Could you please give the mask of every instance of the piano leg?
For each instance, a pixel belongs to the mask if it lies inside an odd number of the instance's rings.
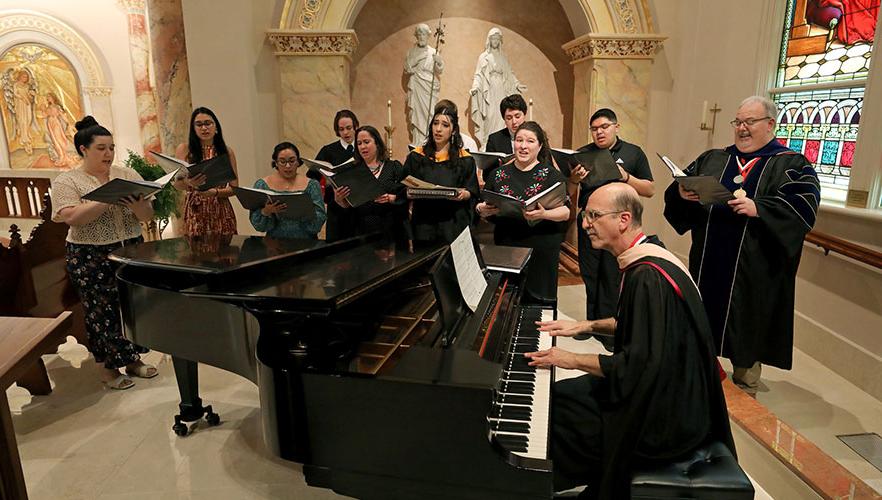
[[[214,413],[210,405],[203,407],[198,388],[198,367],[197,363],[177,357],[172,356],[173,365],[181,399],[179,406],[180,413],[174,417],[173,431],[179,436],[186,436],[191,428],[185,423],[199,421],[204,415],[209,425],[214,426],[220,424],[220,418],[218,414]]]

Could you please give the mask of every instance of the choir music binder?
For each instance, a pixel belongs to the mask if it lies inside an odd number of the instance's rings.
[[[312,169],[317,171],[336,189],[342,187],[349,187],[350,193],[347,200],[352,207],[358,207],[377,198],[384,193],[383,187],[365,164],[356,164],[352,158],[341,164],[333,166],[326,162],[308,159],[303,160]]]
[[[485,170],[489,168],[494,168],[502,164],[508,163],[510,161],[514,158],[514,154],[508,154],[496,152],[470,152],[470,155],[474,158],[476,165],[479,170]]]
[[[315,218],[315,207],[309,195],[304,191],[298,191],[283,193],[254,188],[237,187],[233,187],[233,191],[243,208],[250,210],[259,210],[263,208],[267,202],[280,202],[286,204],[286,209],[276,215],[282,217],[296,219],[303,219],[310,220]]]
[[[622,176],[619,166],[608,149],[596,149],[581,151],[555,148],[551,148],[551,154],[565,176],[569,177],[571,169],[577,165],[582,165],[588,172],[587,176],[580,183],[585,187],[597,187],[609,182],[621,180]]]
[[[141,196],[145,198],[150,197],[168,185],[178,172],[177,169],[154,181],[131,180],[119,178],[115,178],[84,195],[80,198],[87,200],[96,201],[111,204],[119,204],[122,199],[132,196],[136,197]]]
[[[524,219],[524,212],[536,209],[540,203],[544,209],[551,209],[559,207],[565,204],[567,199],[567,194],[565,184],[561,182],[556,182],[549,187],[541,192],[526,200],[521,200],[512,196],[492,191],[486,189],[481,191],[481,197],[485,202],[499,208],[498,216]],[[529,221],[535,224],[537,221]]]
[[[699,195],[699,201],[702,205],[717,204],[723,204],[735,198],[732,192],[722,185],[717,178],[710,176],[689,176],[684,172],[666,156],[661,155],[657,153],[657,155],[669,169],[675,181],[679,183],[685,190],[694,192]]]
[[[480,244],[480,250],[487,270],[492,271],[504,272],[518,274],[522,273],[526,267],[532,252],[532,248],[490,245]]]
[[[169,172],[176,170],[187,173],[187,177],[193,177],[200,174],[205,174],[206,180],[197,190],[203,191],[222,186],[237,179],[230,160],[229,154],[222,154],[195,164],[191,164],[185,161],[154,151],[150,151],[159,165],[164,171]]]
[[[422,180],[412,176],[408,176],[401,182],[407,189],[407,197],[413,199],[449,199],[456,198],[459,192],[458,188],[437,185]]]

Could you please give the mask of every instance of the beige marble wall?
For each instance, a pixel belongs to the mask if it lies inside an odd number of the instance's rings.
[[[160,138],[163,150],[168,153],[173,153],[177,145],[187,141],[188,133],[188,122],[192,107],[188,63],[181,0],[147,0],[147,7],[149,12],[151,52],[154,72],[156,105]]]
[[[589,142],[588,119],[593,112],[601,108],[610,108],[617,114],[620,125],[620,137],[629,142],[644,146],[648,135],[649,105],[652,59],[593,59],[575,63],[576,80],[574,102],[573,145],[580,145]]]
[[[333,141],[336,137],[332,125],[333,118],[337,110],[351,107],[350,92],[349,58],[342,55],[285,55],[279,57],[282,134],[281,140],[290,140],[299,146],[302,156],[313,157],[323,145]]]

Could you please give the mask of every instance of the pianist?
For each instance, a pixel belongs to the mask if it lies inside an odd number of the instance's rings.
[[[629,497],[631,467],[642,461],[673,461],[711,440],[723,442],[735,453],[708,322],[698,291],[682,263],[668,251],[648,241],[641,229],[642,206],[637,191],[621,182],[600,187],[592,194],[581,217],[582,228],[586,231],[593,247],[607,250],[617,257],[623,280],[614,328],[614,349],[612,355],[576,354],[555,347],[526,355],[534,366],[545,367],[553,366],[584,371],[586,375],[555,383],[552,396],[551,457],[554,463],[555,489],[560,490],[586,484],[585,498],[620,499]],[[555,328],[563,325],[542,323],[539,329],[565,335],[575,333],[579,328]]]

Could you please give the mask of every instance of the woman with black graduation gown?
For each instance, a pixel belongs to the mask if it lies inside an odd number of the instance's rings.
[[[474,159],[462,148],[457,113],[447,106],[436,110],[431,123],[431,135],[423,146],[418,147],[409,154],[404,165],[405,176],[410,175],[427,182],[442,186],[458,188],[458,195],[451,199],[414,199],[411,214],[412,236],[415,244],[450,243],[472,222],[474,202],[477,198],[479,190]]]
[[[336,189],[334,193],[334,203],[348,212],[355,236],[378,232],[388,236],[399,247],[405,247],[408,239],[406,228],[407,209],[405,188],[401,182],[404,178],[404,169],[400,162],[392,159],[386,159],[387,150],[378,130],[371,126],[363,126],[357,129],[355,137],[356,148],[354,157],[358,168],[368,168],[383,187],[384,193],[372,201],[353,208],[346,199],[351,190],[346,186]]]
[[[534,210],[525,212],[523,218],[503,217],[496,216],[500,209],[482,201],[475,207],[479,215],[491,218],[494,225],[494,244],[500,245],[533,248],[527,271],[525,289],[531,298],[556,300],[559,255],[571,209],[565,205],[554,208],[538,207]],[[515,158],[510,162],[495,169],[485,182],[484,189],[501,193],[525,200],[549,188],[557,182],[566,184],[566,177],[552,165],[546,135],[537,123],[531,121],[520,125],[515,136]]]

